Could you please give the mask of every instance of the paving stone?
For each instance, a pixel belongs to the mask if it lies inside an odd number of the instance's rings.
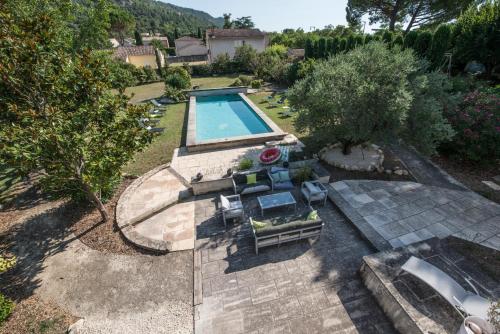
[[[399,221],[399,223],[404,225],[414,231],[424,228],[432,223],[433,222],[429,221],[422,213],[420,214],[414,215]]]
[[[406,234],[399,237],[399,239],[405,246],[418,242],[422,240],[420,236],[416,233],[415,232],[411,232],[411,233]]]
[[[440,238],[444,238],[454,233],[442,224],[438,223],[436,223],[426,227],[426,229],[437,237]]]
[[[291,319],[302,315],[302,307],[295,295],[289,297],[281,298],[274,301],[270,302],[270,305],[273,316],[274,321],[278,321],[282,320]]]
[[[274,280],[268,280],[270,281],[261,282],[250,286],[251,297],[253,304],[257,304],[277,299],[279,296]]]
[[[316,312],[329,306],[329,302],[323,290],[319,289],[314,291],[304,291],[304,294],[299,295],[298,298],[304,314],[311,314]]]
[[[393,221],[393,219],[391,219],[389,215],[387,215],[382,212],[381,213],[377,213],[364,217],[365,220],[373,227],[378,227],[389,223]]]
[[[243,316],[244,330],[247,332],[257,330],[265,325],[273,322],[273,318],[270,304],[265,304],[261,304],[249,307],[242,309]]]
[[[240,288],[223,292],[221,297],[224,307],[224,311],[232,311],[232,310],[252,305],[252,299],[251,301],[250,291],[248,287]]]
[[[212,293],[216,293],[239,288],[238,287],[238,284],[236,276],[237,275],[233,273],[231,274],[230,274],[219,276],[212,278],[211,279],[211,283]]]
[[[375,229],[380,235],[388,240],[395,238],[408,233],[410,232],[410,229],[406,226],[403,225],[398,222],[392,222],[376,228]]]

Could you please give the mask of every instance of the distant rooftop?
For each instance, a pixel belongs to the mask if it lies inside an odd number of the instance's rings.
[[[207,29],[207,36],[210,38],[242,38],[261,37],[265,37],[266,33],[261,31],[258,29]]]
[[[181,37],[175,40],[176,41],[200,41],[201,39],[189,36],[184,36],[182,37]]]

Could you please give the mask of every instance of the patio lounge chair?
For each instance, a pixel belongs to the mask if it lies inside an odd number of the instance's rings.
[[[166,128],[160,127],[162,128],[158,127],[154,127],[148,126],[146,128],[149,132],[156,133],[163,133],[165,129]]]
[[[275,190],[289,190],[294,188],[294,186],[291,180],[289,173],[289,169],[281,167],[277,167],[273,166],[270,171],[270,174],[272,182],[272,189]]]
[[[311,207],[306,213],[299,215],[294,215],[282,217],[268,218],[258,222],[250,217],[250,221],[252,228],[255,241],[255,251],[258,256],[259,248],[274,245],[279,245],[283,243],[320,236],[324,224],[320,217],[316,215],[316,219],[309,219],[309,214],[313,211]],[[266,226],[260,226],[256,228],[256,226],[263,224]]]
[[[163,116],[164,114],[164,112],[156,109],[157,110],[151,110],[149,111],[149,115],[154,116]]]
[[[244,211],[240,195],[236,195],[226,196],[220,195],[221,209],[222,216],[225,227],[227,227],[227,219],[238,218],[244,218]]]
[[[308,205],[311,206],[311,202],[318,201],[323,202],[323,207],[326,203],[328,191],[321,182],[317,181],[307,181],[302,183],[301,188],[301,192],[306,200]]]
[[[474,293],[467,291],[452,278],[441,270],[429,263],[413,256],[400,268],[420,279],[432,288],[438,293],[459,312],[462,317],[470,315],[477,316],[487,320],[487,312],[491,305],[490,301],[480,296],[477,289],[471,284],[470,279],[464,278],[464,279],[474,291]]]
[[[163,107],[163,104],[159,103],[156,99],[151,99],[150,102],[156,107]]]

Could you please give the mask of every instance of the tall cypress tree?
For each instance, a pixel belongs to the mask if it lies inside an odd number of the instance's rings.
[[[314,52],[313,48],[314,48],[313,42],[309,37],[306,41],[305,46],[305,57],[306,59],[313,58],[314,56]]]
[[[318,58],[326,58],[327,54],[327,48],[326,50],[327,43],[326,38],[323,37],[319,39],[318,44]]]
[[[143,43],[142,37],[139,31],[137,30],[135,30],[134,33],[136,44],[136,45],[140,46],[144,44]]]
[[[201,39],[202,37],[202,29],[199,27],[198,26],[197,33],[197,38]]]

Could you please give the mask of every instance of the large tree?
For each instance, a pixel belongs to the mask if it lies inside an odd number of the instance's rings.
[[[233,22],[234,27],[237,29],[248,29],[256,27],[250,16],[245,16],[235,19]]]
[[[377,23],[387,26],[389,30],[394,30],[398,24],[406,25],[405,31],[407,32],[416,27],[431,25],[436,25],[440,23],[448,21],[459,16],[474,0],[348,0],[348,4],[346,8],[347,14],[350,18],[360,20],[363,15],[368,14],[369,18],[370,24]]]
[[[135,21],[133,17],[126,11],[120,7],[114,6],[111,10],[109,15],[110,19],[110,30],[113,35],[119,41],[120,45],[124,45],[125,39],[126,37],[131,31],[135,26]]]
[[[233,22],[231,20],[231,13],[224,13],[223,16],[224,21],[223,26],[224,29],[229,29],[233,28]]]
[[[1,163],[15,168],[21,173],[38,172],[41,176],[41,185],[53,193],[78,199],[88,199],[100,212],[103,220],[108,220],[108,215],[103,205],[104,199],[112,194],[113,187],[119,180],[122,166],[130,160],[135,152],[139,150],[151,140],[151,135],[138,121],[146,112],[145,108],[129,105],[127,98],[121,94],[113,94],[110,89],[109,56],[105,53],[98,53],[88,50],[72,53],[72,31],[68,28],[73,7],[71,0],[37,0],[35,4],[30,0],[6,0],[0,4],[0,103],[0,159]]]
[[[74,24],[75,34],[73,42],[73,46],[76,51],[78,51],[84,48],[99,49],[109,48],[111,45],[109,41],[109,32],[111,27],[110,18],[111,4],[106,0],[82,0],[80,4],[75,5],[75,20]]]

